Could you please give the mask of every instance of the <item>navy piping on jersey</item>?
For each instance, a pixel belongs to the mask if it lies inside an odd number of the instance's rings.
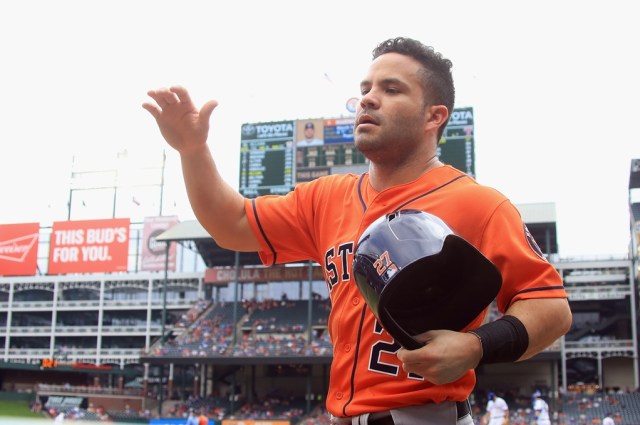
[[[263,228],[260,222],[259,216],[258,215],[256,206],[255,199],[252,199],[252,207],[254,215],[256,219],[257,224],[263,237],[267,243],[273,255],[273,261],[271,265],[275,265],[276,263],[277,254],[273,247],[273,246],[267,237]]]
[[[343,406],[342,411],[344,416],[350,416],[346,413],[346,409],[353,399],[355,391],[355,379],[360,346],[363,327],[366,311],[368,307],[366,303],[363,305],[362,312],[360,322],[358,329],[358,333],[356,346],[354,354],[354,362],[350,382],[350,397]]]
[[[363,198],[362,189],[362,183],[364,179],[364,177],[366,173],[363,173],[360,178],[359,182],[358,183],[358,194],[363,210],[363,212],[366,211],[366,204]]]
[[[454,182],[461,178],[468,177],[468,175],[464,174],[459,176],[458,176],[451,180],[429,191],[407,201],[399,206],[396,210],[399,210],[409,204],[433,192],[438,190]],[[361,175],[358,185],[358,195],[364,211],[366,212],[366,204],[363,198],[362,191],[362,184],[366,173]]]
[[[518,294],[522,294],[524,293],[541,291],[556,290],[560,289],[563,290],[565,289],[563,285],[559,285],[561,286],[554,286],[539,288],[528,288],[518,292],[510,299],[505,309],[506,310],[511,306],[513,298],[515,298]]]
[[[465,173],[435,188],[404,203],[400,205],[397,209],[398,210],[402,209],[402,208],[411,203],[440,189],[456,181],[461,178],[468,177]]]

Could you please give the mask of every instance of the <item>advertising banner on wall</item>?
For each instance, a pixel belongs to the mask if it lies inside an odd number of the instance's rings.
[[[37,257],[40,223],[21,223],[19,224],[0,224],[0,276],[22,276],[35,275],[37,270]]]
[[[236,269],[229,267],[216,267],[205,269],[205,283],[211,283],[215,284],[233,282],[268,282],[291,281],[307,281],[309,278],[309,270],[307,266],[297,267],[290,267],[279,265],[281,266],[244,268],[239,269],[237,279],[236,276]],[[312,280],[324,280],[324,276],[320,267],[314,266],[312,270]]]
[[[143,227],[143,241],[141,263],[140,267],[142,271],[164,271],[166,263],[166,245],[164,242],[158,243],[155,238],[178,223],[178,216],[159,216],[157,217],[145,217]],[[171,243],[169,247],[168,271],[175,271],[176,267],[176,243]]]
[[[48,274],[54,274],[114,272],[127,271],[129,247],[129,238],[130,218],[124,219],[113,219],[53,222],[49,257]]]

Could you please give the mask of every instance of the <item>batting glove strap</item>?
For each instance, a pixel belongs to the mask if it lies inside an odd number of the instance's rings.
[[[497,320],[486,324],[476,329],[468,332],[477,336],[480,340],[482,348],[482,357],[478,365],[496,363],[507,363],[517,361],[527,349],[529,344],[528,332],[522,322],[514,316],[509,315],[505,315]]]

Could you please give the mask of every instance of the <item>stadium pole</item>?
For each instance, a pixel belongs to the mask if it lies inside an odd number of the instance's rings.
[[[163,299],[161,325],[161,348],[163,348],[165,343],[165,335],[166,317],[167,293],[168,279],[169,253],[171,241],[166,241],[165,254],[165,259],[164,278],[162,291],[163,293]],[[162,416],[162,407],[164,400],[164,388],[163,384],[164,366],[160,364],[159,389],[159,397],[158,414],[160,419]]]
[[[166,241],[165,254],[164,280],[163,283],[163,305],[162,309],[161,338],[161,345],[164,345],[165,341],[165,335],[166,317],[167,313],[166,309],[167,299],[168,273],[169,252],[170,248],[171,241]]]

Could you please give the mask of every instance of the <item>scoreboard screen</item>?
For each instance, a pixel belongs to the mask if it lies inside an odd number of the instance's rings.
[[[288,193],[298,184],[336,173],[357,173],[367,172],[368,160],[354,147],[354,117],[343,117],[252,123],[243,124],[241,130],[240,175],[239,190],[242,195],[248,198],[264,195]],[[461,107],[453,110],[438,146],[438,155],[441,161],[475,177],[474,128],[473,107]]]
[[[468,174],[475,178],[474,130],[474,124],[473,111],[471,107],[464,108],[455,108],[444,131],[438,147],[438,154],[440,159],[443,163],[448,164]]]
[[[294,126],[294,121],[280,121],[274,122],[243,124],[241,131],[240,174],[239,191],[244,197],[252,198],[260,195],[279,194],[286,194],[294,187],[293,174],[294,146],[293,148]]]
[[[353,143],[353,132],[355,120],[354,118],[348,118],[344,119],[328,119],[324,121],[324,144],[341,143]]]

